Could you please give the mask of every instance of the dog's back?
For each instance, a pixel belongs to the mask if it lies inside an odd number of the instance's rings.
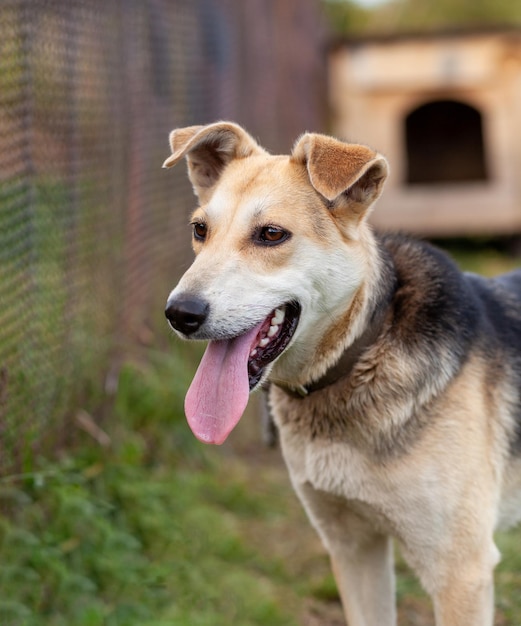
[[[490,339],[495,337],[502,349],[506,350],[513,360],[512,365],[521,359],[521,270],[517,270],[492,278],[487,278],[474,274],[468,273],[464,275],[475,295],[482,320],[487,326],[487,333]]]

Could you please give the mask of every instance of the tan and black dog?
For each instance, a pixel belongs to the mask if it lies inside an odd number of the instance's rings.
[[[318,134],[303,134],[290,156],[271,156],[237,124],[224,122],[175,130],[170,135],[172,154],[163,164],[168,168],[186,156],[189,176],[200,202],[191,219],[196,259],[167,299],[166,316],[180,337],[210,341],[184,403],[192,432],[203,442],[222,444],[243,414],[250,391],[270,381],[270,402],[292,484],[330,555],[349,626],[392,626],[396,624],[392,537],[396,539],[433,600],[437,626],[491,626],[493,622],[493,570],[499,559],[493,536],[495,529],[521,520],[521,271],[490,280],[460,272],[448,257],[430,245],[402,236],[376,236],[366,219],[381,190],[389,168],[384,157],[365,146],[349,144]]]

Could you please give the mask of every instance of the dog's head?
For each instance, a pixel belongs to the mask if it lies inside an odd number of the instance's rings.
[[[170,135],[172,154],[163,165],[169,168],[186,156],[189,177],[200,203],[191,220],[196,259],[167,299],[166,316],[180,337],[210,341],[186,398],[185,409],[192,430],[203,442],[222,443],[243,414],[250,391],[259,385],[272,371],[279,378],[295,384],[309,383],[310,368],[325,334],[346,311],[367,276],[372,237],[365,221],[370,208],[380,193],[387,174],[386,159],[365,146],[344,143],[323,135],[305,133],[296,143],[291,156],[271,156],[240,126],[227,122],[174,130]]]

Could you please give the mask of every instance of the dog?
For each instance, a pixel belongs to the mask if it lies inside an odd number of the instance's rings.
[[[209,342],[185,399],[186,418],[195,436],[205,443],[222,444],[241,417],[252,391],[269,384],[269,400],[292,485],[329,554],[348,626],[394,626],[396,622],[393,538],[432,599],[437,626],[492,626],[494,609],[493,571],[499,560],[493,531],[521,521],[521,270],[491,280],[461,272],[445,253],[425,242],[398,234],[375,234],[367,220],[389,172],[386,158],[371,148],[308,132],[299,137],[290,156],[271,156],[242,127],[229,121],[174,130],[170,135],[171,156],[163,163],[167,169],[186,157],[189,178],[200,203],[191,217],[195,260],[168,297],[165,316],[181,338]]]

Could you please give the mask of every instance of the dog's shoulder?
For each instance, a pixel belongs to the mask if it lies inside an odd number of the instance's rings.
[[[468,280],[448,254],[427,242],[401,234],[388,234],[378,237],[381,248],[391,259],[396,277],[396,289],[392,300],[393,314],[393,330],[394,340],[416,352],[426,351],[434,355],[438,353],[449,354],[458,361],[463,359],[475,340],[479,330],[481,313],[479,300]]]

